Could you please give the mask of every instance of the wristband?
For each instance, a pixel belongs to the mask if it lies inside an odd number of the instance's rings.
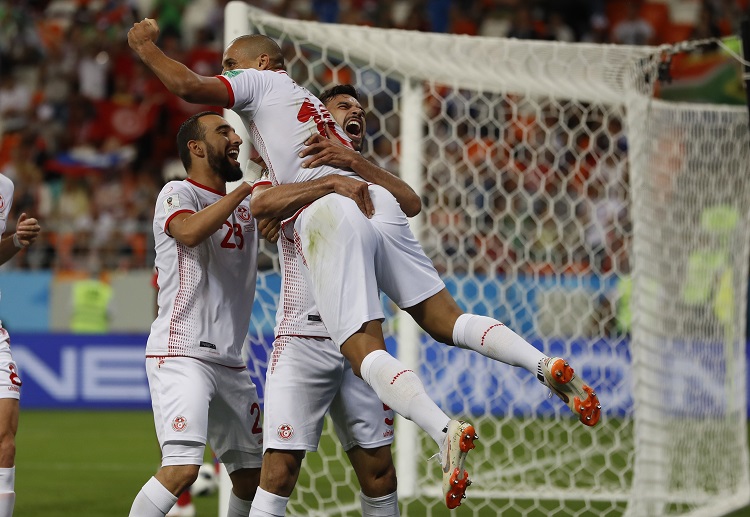
[[[21,243],[19,238],[18,237],[17,233],[14,233],[12,238],[14,246],[19,249],[22,249],[26,247]]]

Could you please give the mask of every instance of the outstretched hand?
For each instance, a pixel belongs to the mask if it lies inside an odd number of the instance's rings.
[[[24,248],[30,246],[37,238],[41,230],[41,228],[36,218],[27,218],[26,213],[22,213],[19,217],[15,233],[18,241]]]
[[[352,165],[356,159],[360,158],[360,154],[356,151],[337,142],[331,139],[326,138],[319,134],[315,134],[305,141],[306,148],[300,152],[300,157],[309,157],[302,164],[302,168],[311,168],[326,165],[342,169],[351,169]]]
[[[157,22],[153,19],[147,18],[139,22],[134,23],[133,27],[128,32],[128,41],[129,45],[132,49],[137,51],[139,47],[145,43],[157,41],[159,34],[159,28]]]

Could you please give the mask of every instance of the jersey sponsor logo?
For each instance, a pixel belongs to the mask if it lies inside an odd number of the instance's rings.
[[[284,423],[280,425],[277,429],[277,434],[281,440],[290,440],[294,434],[294,428],[289,424]]]
[[[179,415],[174,418],[172,422],[172,427],[174,431],[178,432],[182,432],[186,430],[188,425],[186,417]]]
[[[164,201],[164,205],[165,213],[168,214],[175,209],[180,207],[179,195],[175,193],[167,197]]]
[[[242,206],[238,206],[236,210],[238,218],[243,221],[249,221],[251,217],[250,210],[245,206],[240,205]]]
[[[199,347],[204,348],[208,348],[214,350],[218,349],[217,348],[216,345],[213,344],[209,342],[201,341],[199,343]]]
[[[244,72],[244,70],[229,70],[225,72],[224,71],[222,75],[229,78],[235,77],[240,74]]]
[[[313,322],[322,322],[322,319],[319,314],[310,314],[307,316],[307,320]]]

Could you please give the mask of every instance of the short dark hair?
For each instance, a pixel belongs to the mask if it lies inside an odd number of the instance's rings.
[[[191,163],[191,154],[187,145],[190,140],[204,140],[206,135],[206,129],[204,125],[199,122],[199,119],[208,115],[214,115],[221,116],[213,111],[204,111],[191,116],[182,123],[177,133],[176,139],[178,152],[181,161],[186,170],[189,170]]]
[[[344,84],[340,85],[337,85],[330,88],[321,93],[319,99],[323,104],[327,104],[330,100],[337,96],[342,95],[348,95],[354,98],[355,100],[360,101],[359,94],[357,90],[353,85],[349,84]]]

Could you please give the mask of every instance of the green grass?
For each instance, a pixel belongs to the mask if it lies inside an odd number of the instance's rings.
[[[15,515],[20,517],[65,516],[88,517],[126,516],[137,492],[158,467],[159,455],[151,413],[146,411],[44,411],[22,410],[19,434],[17,438],[16,507]],[[356,500],[356,489],[332,490],[332,481],[352,481],[351,469],[341,462],[327,462],[320,454],[309,454],[307,460],[310,468],[301,476],[297,498],[290,506],[290,515],[305,515],[299,509],[302,498],[306,507],[318,509],[321,516],[336,501]],[[499,446],[474,457],[472,468],[486,470],[488,461],[509,462],[514,458],[522,462],[528,461],[529,447],[524,442],[547,443],[555,439],[535,425],[502,427],[485,422],[479,430],[480,436],[488,438],[494,434]],[[499,500],[490,507],[480,509],[479,515],[511,517],[515,515],[539,516],[548,514],[543,507],[526,506],[527,513],[523,514],[524,501],[515,501],[512,508]],[[459,516],[461,512],[447,512],[436,497],[435,505],[425,506],[413,501],[408,501],[403,515],[426,516]],[[199,517],[217,516],[218,496],[195,498]],[[420,477],[437,479],[437,464],[424,463]],[[566,506],[566,515],[593,515],[572,503]],[[320,447],[327,449],[337,446],[327,433]],[[732,517],[750,517],[749,507],[733,513]],[[359,515],[358,509],[347,512],[347,516]],[[605,506],[597,509],[606,512]]]

